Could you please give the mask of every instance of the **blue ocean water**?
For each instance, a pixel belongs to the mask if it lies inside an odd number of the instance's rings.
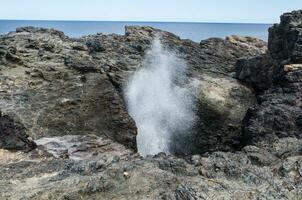
[[[190,39],[196,42],[200,42],[200,40],[212,37],[218,37],[223,38],[230,35],[253,36],[267,41],[268,33],[268,28],[272,25],[268,24],[251,24],[229,23],[193,23],[171,22],[120,22],[98,21],[43,21],[21,20],[0,20],[0,34],[5,34],[16,29],[17,27],[30,26],[52,28],[63,31],[67,36],[74,37],[80,37],[84,35],[99,33],[111,33],[124,34],[124,26],[129,25],[150,26],[174,33],[184,39]]]

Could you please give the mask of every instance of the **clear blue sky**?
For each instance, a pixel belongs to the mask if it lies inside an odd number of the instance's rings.
[[[124,21],[158,21],[203,22],[235,22],[258,23],[274,23],[279,21],[279,15],[287,11],[302,9],[302,0],[0,0],[0,19],[25,19],[48,20],[89,20]]]

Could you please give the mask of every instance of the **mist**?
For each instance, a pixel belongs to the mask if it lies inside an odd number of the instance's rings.
[[[154,155],[161,152],[165,152],[167,154],[171,154],[171,143],[176,141],[172,139],[180,134],[186,134],[186,131],[193,125],[195,118],[193,110],[193,103],[190,98],[189,91],[183,84],[179,84],[185,76],[186,64],[183,60],[177,57],[176,54],[164,49],[158,36],[153,41],[151,49],[147,52],[141,68],[136,71],[129,81],[125,90],[125,97],[129,113],[135,121],[138,129],[137,143],[138,151],[142,156],[150,155]],[[182,85],[181,87],[177,85]]]

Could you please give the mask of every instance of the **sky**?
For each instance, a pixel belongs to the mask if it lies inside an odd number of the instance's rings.
[[[279,17],[282,13],[294,10],[302,9],[302,0],[0,0],[0,19],[42,20],[71,20],[94,21],[147,21],[180,22],[228,22],[232,23],[236,22],[243,23],[278,23]]]

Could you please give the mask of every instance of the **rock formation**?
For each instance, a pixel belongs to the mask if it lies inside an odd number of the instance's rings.
[[[114,87],[108,76],[89,54],[87,46],[84,44],[65,37],[62,32],[39,28],[27,27],[29,28],[20,28],[16,31],[0,38],[1,48],[1,92],[0,103],[2,112],[20,120],[27,130],[27,134],[35,139],[47,136],[82,135],[93,134],[106,136],[115,140],[133,149],[137,148],[136,147],[135,139],[136,135],[136,128],[134,123],[127,113],[123,104],[123,101]]]
[[[258,93],[257,98],[258,104],[249,109],[243,122],[243,134],[246,142],[255,144],[259,142],[267,144],[280,138],[302,138],[302,132],[301,122],[302,114],[302,85],[301,80],[302,74],[301,46],[300,42],[302,39],[301,21],[302,11],[291,12],[284,14],[281,18],[281,23],[277,24],[270,28],[269,43],[269,49],[268,53],[259,57],[246,60],[242,60],[238,63],[237,70],[237,76],[245,83],[255,88]]]
[[[232,75],[234,71],[236,60],[239,58],[255,56],[266,52],[266,43],[260,40],[256,39],[234,36],[229,37],[225,40],[214,38],[202,41],[199,45],[189,40],[182,40],[178,37],[170,33],[149,27],[126,27],[125,36],[113,35],[106,35],[100,34],[81,38],[86,44],[92,57],[107,74],[110,79],[117,90],[121,93],[130,76],[141,66],[146,50],[150,48],[154,37],[159,35],[164,46],[186,61],[188,66],[187,75],[187,82],[182,84],[191,84],[192,94],[196,100],[198,105],[196,109],[199,114],[200,119],[196,125],[198,127],[197,131],[193,130],[189,137],[181,136],[175,142],[184,141],[184,143],[175,145],[174,150],[176,154],[183,154],[202,153],[210,150],[221,149],[230,149],[233,144],[232,138],[238,135],[241,129],[241,122],[247,110],[255,101],[253,91],[238,82]],[[217,119],[218,123],[211,123]]]
[[[26,133],[26,131],[25,127],[21,124],[15,121],[8,116],[6,115],[2,115],[0,112],[0,148],[2,149],[15,150],[19,150],[28,151],[33,150],[36,146],[36,144],[30,139]]]
[[[170,199],[174,200],[187,199],[299,199],[302,195],[302,88],[301,84],[302,76],[301,44],[302,10],[282,15],[280,23],[271,27],[268,43],[249,37],[231,36],[225,39],[213,38],[196,43],[189,40],[183,40],[173,34],[149,27],[126,27],[125,35],[105,34],[91,35],[76,39],[66,37],[62,32],[50,29],[25,27],[0,37],[0,199]],[[172,51],[186,61],[187,69],[184,81],[174,83],[182,87],[188,87],[196,103],[195,111],[198,117],[196,124],[188,133],[175,138],[173,149],[175,155],[160,154],[143,158],[136,151],[136,139],[137,131],[135,123],[128,113],[124,100],[124,88],[132,74],[141,67],[146,52],[151,46],[153,38],[159,34],[164,47]]]

